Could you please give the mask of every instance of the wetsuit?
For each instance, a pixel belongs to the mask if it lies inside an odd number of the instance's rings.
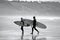
[[[39,34],[39,32],[36,28],[36,19],[34,19],[33,22],[32,33],[30,34],[33,34],[34,28]]]
[[[23,19],[21,22],[22,24],[21,28],[22,32],[23,34],[24,32],[24,28],[23,30],[24,23]]]

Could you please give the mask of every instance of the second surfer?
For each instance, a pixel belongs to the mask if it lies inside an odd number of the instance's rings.
[[[34,15],[33,19],[33,23],[32,32],[31,34],[33,34],[34,28],[38,33],[39,35],[39,32],[36,28],[36,19]]]

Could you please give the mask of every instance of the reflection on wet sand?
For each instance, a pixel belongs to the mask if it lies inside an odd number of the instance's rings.
[[[32,40],[46,40],[46,38],[36,38],[40,35],[38,34],[36,35],[32,35]]]
[[[21,40],[46,40],[48,39],[43,37],[41,38],[42,37],[38,38],[39,34],[35,35],[32,35],[32,39],[29,39],[29,37],[25,39],[24,38],[24,34],[21,35]],[[26,35],[26,37],[27,37],[27,36]]]
[[[36,34],[38,35],[32,35],[32,40],[36,40],[36,38],[40,35]]]
[[[24,34],[21,35],[21,40],[23,40],[23,38]]]
[[[48,40],[45,38],[38,38],[40,39],[36,39],[39,40]]]

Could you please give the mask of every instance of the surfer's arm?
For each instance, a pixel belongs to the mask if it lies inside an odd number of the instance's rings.
[[[21,26],[23,26],[23,22],[21,22]]]
[[[23,20],[23,27],[25,25]]]

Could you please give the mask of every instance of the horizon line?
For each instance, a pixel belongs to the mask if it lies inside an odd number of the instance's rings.
[[[34,0],[28,0],[30,1],[26,0],[19,0],[19,1],[17,0],[6,0],[9,1],[15,1],[20,2],[18,1],[22,2],[21,1],[26,2],[39,2],[37,3],[46,2],[56,2],[60,3],[60,1],[48,1],[36,0],[32,1]]]
[[[48,20],[56,20],[60,19],[60,17],[56,17],[46,16],[36,16],[36,19],[41,20],[45,20],[43,19]],[[34,19],[32,17],[34,16],[0,16],[1,17],[3,17],[13,19],[20,19],[21,17],[25,19]]]

